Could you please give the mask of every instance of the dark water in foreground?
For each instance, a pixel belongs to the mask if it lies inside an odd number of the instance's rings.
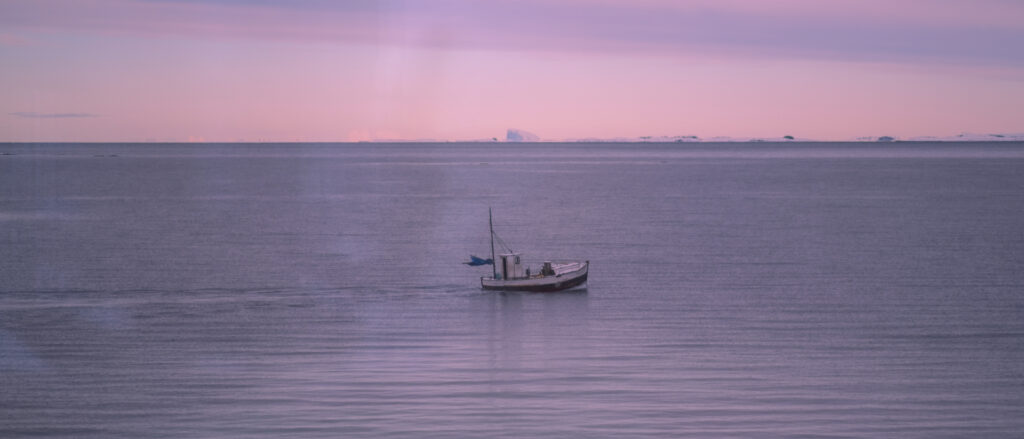
[[[1024,144],[1009,144],[415,145],[0,145],[0,182],[0,436],[94,437],[914,437],[1021,437],[1024,425]],[[470,254],[487,254],[487,206],[493,206],[497,231],[535,266],[545,258],[589,258],[592,272],[587,291],[556,294],[504,294],[479,291],[477,278],[489,270],[459,265]]]

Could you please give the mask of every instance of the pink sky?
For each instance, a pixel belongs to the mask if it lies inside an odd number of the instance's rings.
[[[829,140],[846,140],[862,136],[945,136],[963,133],[1024,133],[1024,3],[1011,0],[785,0],[781,1],[541,0],[332,1],[324,0],[7,0],[0,5],[0,141],[342,141],[384,139],[436,139],[461,140],[503,137],[507,128],[522,128],[547,140],[678,135],[753,137],[793,136]]]

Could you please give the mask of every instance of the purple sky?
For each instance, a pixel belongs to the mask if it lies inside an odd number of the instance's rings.
[[[605,0],[274,1],[270,0],[8,0],[0,3],[0,141],[188,141],[334,141],[380,139],[472,139],[502,137],[507,127],[523,128],[551,140],[593,137],[673,136],[800,137],[842,141],[860,136],[946,136],[964,132],[1024,132],[1024,2],[1004,0],[715,1]]]

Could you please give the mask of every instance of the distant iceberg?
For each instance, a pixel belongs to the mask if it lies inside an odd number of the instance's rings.
[[[523,130],[511,128],[507,130],[506,141],[509,142],[535,142],[539,141],[539,137],[535,134]]]
[[[701,138],[694,135],[688,135],[684,136],[651,136],[629,137],[595,138],[597,137],[579,138],[575,138],[565,139],[566,142],[595,143],[678,143],[701,142]]]
[[[939,137],[933,136],[920,136],[908,138],[909,141],[968,142],[987,142],[1000,141],[1013,142],[1024,141],[1024,133],[992,133],[988,134],[968,133],[962,133],[954,136]]]
[[[970,133],[963,133],[956,136],[939,139],[941,140],[952,141],[1024,141],[1024,133],[1005,134],[999,133],[984,134]]]

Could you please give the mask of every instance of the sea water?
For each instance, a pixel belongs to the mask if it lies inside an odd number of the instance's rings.
[[[1020,437],[1024,432],[1024,149],[1021,143],[445,144],[1,144],[0,154],[0,436],[116,437]],[[536,270],[545,259],[590,260],[587,289],[546,295],[486,292],[478,284],[491,268],[463,266],[470,254],[490,258],[487,208],[493,209],[495,232]]]

